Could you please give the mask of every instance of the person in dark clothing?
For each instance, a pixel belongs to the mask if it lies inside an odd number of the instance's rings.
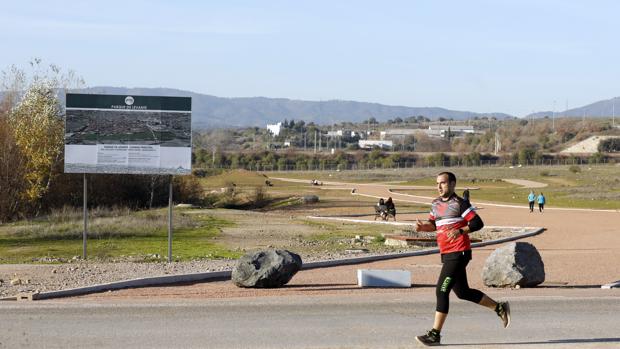
[[[375,221],[377,217],[379,217],[383,220],[386,220],[387,214],[387,207],[383,198],[380,198],[380,199],[376,206],[375,207]]]
[[[385,201],[386,209],[388,217],[391,215],[394,219],[394,221],[396,220],[395,215],[396,217],[396,211],[395,206],[391,197],[387,197],[389,198]]]
[[[455,194],[456,178],[452,172],[443,172],[438,175],[436,180],[439,197],[433,200],[429,220],[425,222],[417,221],[415,227],[416,231],[437,232],[437,241],[441,255],[442,267],[436,287],[437,302],[433,328],[424,335],[416,336],[416,340],[420,343],[427,346],[440,345],[440,333],[448,314],[449,308],[449,294],[453,290],[458,297],[484,306],[495,311],[500,318],[504,327],[508,327],[510,323],[510,308],[508,302],[496,302],[481,291],[469,287],[467,279],[466,268],[472,256],[469,233],[480,230],[484,224],[469,202]]]

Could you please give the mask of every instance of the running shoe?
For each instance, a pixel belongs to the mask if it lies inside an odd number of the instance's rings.
[[[510,311],[510,307],[508,302],[501,302],[499,303],[498,303],[495,309],[496,314],[499,316],[503,323],[504,328],[506,328],[510,325],[511,319]]]
[[[425,346],[436,346],[440,345],[440,335],[438,331],[434,329],[430,329],[425,335],[417,336],[415,338],[417,342]]]

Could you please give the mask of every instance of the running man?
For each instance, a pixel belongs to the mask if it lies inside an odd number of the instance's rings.
[[[534,207],[536,196],[534,193],[533,189],[528,196],[528,200],[529,204],[530,213],[532,213],[534,209]]]
[[[423,231],[428,232],[437,231],[437,241],[440,251],[443,265],[436,288],[437,303],[433,328],[424,335],[417,336],[415,340],[426,346],[435,346],[440,344],[440,333],[448,314],[449,308],[449,294],[452,289],[460,299],[464,299],[481,305],[495,311],[502,321],[504,328],[508,327],[510,323],[510,310],[508,302],[498,303],[480,291],[469,287],[466,272],[466,267],[472,257],[469,233],[479,230],[483,227],[483,222],[469,202],[464,200],[455,194],[456,178],[452,172],[443,172],[437,175],[437,188],[440,196],[433,200],[429,220],[423,223],[419,219],[416,223],[416,231]]]

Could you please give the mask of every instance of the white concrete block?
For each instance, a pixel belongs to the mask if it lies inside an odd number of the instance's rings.
[[[358,286],[363,287],[411,287],[411,272],[407,270],[395,270],[363,269],[357,269]]]
[[[600,287],[603,289],[620,288],[620,280],[617,281],[612,283],[611,283],[603,285]]]

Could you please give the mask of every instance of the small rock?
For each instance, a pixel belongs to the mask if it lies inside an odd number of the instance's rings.
[[[57,269],[52,269],[51,273],[52,271],[52,274],[56,274],[57,273]]]
[[[12,279],[10,282],[10,283],[12,286],[21,285],[22,283],[21,279],[17,278],[16,279]]]

